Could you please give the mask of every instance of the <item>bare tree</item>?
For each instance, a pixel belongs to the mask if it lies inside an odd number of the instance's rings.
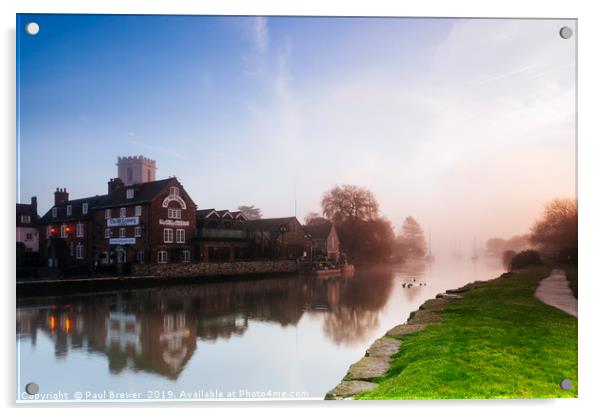
[[[327,218],[322,217],[319,213],[315,212],[310,212],[304,217],[305,225],[314,225],[326,223],[330,222],[326,219]]]
[[[377,218],[379,206],[372,192],[364,188],[353,185],[338,185],[323,195],[322,202],[323,216],[337,224],[349,219],[356,220],[369,220]]]
[[[248,220],[255,220],[260,219],[262,218],[262,214],[261,209],[256,207],[253,205],[249,206],[239,206],[238,209]]]
[[[404,220],[401,232],[398,238],[398,242],[402,244],[406,251],[408,257],[417,258],[421,258],[425,256],[427,251],[425,235],[420,225],[411,215]]]
[[[531,241],[545,250],[557,252],[564,250],[576,250],[578,243],[578,207],[577,200],[573,198],[562,198],[551,201],[546,205],[543,218],[536,222],[531,229]]]

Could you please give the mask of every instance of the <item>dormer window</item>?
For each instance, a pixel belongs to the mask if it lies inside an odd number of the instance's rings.
[[[55,218],[57,217],[58,213],[57,207],[53,207],[52,210],[52,217]]]
[[[72,214],[72,207],[71,205],[67,205],[66,210],[67,216],[71,216]]]
[[[133,199],[134,197],[134,189],[127,189],[126,191],[126,195],[127,199]]]
[[[179,188],[175,187],[170,187],[170,195],[173,196],[179,196]]]
[[[88,213],[88,203],[83,203],[82,206],[82,214],[85,215]]]
[[[31,219],[29,215],[21,215],[21,222],[24,223],[30,223],[31,221]]]

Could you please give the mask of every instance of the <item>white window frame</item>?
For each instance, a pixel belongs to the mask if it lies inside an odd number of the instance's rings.
[[[26,241],[30,241],[33,240],[33,233],[26,233],[25,235],[25,239]]]
[[[127,211],[126,207],[121,207],[119,213],[120,218],[125,218],[127,215]]]
[[[84,246],[80,243],[78,243],[76,247],[76,259],[80,259],[80,260],[85,258]]]
[[[67,238],[68,236],[67,232],[66,231],[67,225],[62,223],[60,232],[61,238]]]
[[[46,229],[46,238],[50,238],[52,234],[51,233],[52,226],[47,226]]]
[[[138,226],[136,227],[135,228],[135,235],[133,236],[138,237],[142,237],[142,227]]]
[[[84,237],[84,224],[82,223],[78,223],[76,226],[76,236],[80,238],[83,237]]]
[[[58,210],[57,207],[53,207],[52,210],[52,217],[55,218],[56,218],[58,214]]]
[[[129,199],[133,199],[134,197],[134,189],[132,188],[126,190],[126,198]]]
[[[179,196],[179,188],[174,186],[173,186],[171,187],[170,188],[170,195],[173,196]]]
[[[111,229],[109,228],[105,228],[105,238],[111,238]]]
[[[168,218],[171,219],[181,219],[181,211],[180,209],[170,208],[168,210]]]
[[[119,231],[119,237],[121,238],[125,238],[126,236],[126,228],[120,228]]]
[[[88,209],[89,207],[88,203],[82,203],[82,213],[83,215],[87,215],[88,213]]]
[[[169,228],[164,228],[163,233],[164,243],[173,243],[174,239],[173,241],[174,236],[173,229]]]
[[[71,216],[72,214],[72,205],[67,205],[66,210],[66,214],[67,216]]]
[[[157,259],[158,263],[167,263],[167,251],[161,250],[157,252]]]
[[[31,217],[28,215],[21,215],[21,222],[24,223],[30,223],[31,221]]]
[[[176,243],[184,243],[185,241],[185,229],[176,229]]]
[[[142,206],[140,205],[136,205],[135,208],[135,216],[141,216],[142,214]]]
[[[183,250],[182,253],[182,262],[186,263],[190,262],[190,250]]]
[[[136,252],[136,261],[141,264],[145,263],[144,262],[144,251],[142,250],[140,250]]]
[[[105,209],[105,219],[110,219],[111,217],[111,209]]]

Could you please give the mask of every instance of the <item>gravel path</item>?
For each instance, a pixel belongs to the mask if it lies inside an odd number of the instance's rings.
[[[555,307],[577,318],[578,305],[577,300],[574,296],[569,286],[569,283],[564,270],[558,269],[554,269],[549,276],[541,281],[535,292],[535,297],[544,303]]]

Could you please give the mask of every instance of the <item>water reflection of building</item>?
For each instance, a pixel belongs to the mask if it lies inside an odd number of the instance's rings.
[[[129,370],[153,373],[172,379],[177,379],[193,355],[202,353],[202,342],[227,342],[230,338],[244,336],[253,321],[270,322],[284,326],[297,325],[304,313],[321,314],[324,320],[323,333],[335,343],[354,343],[377,325],[379,313],[390,295],[393,280],[391,272],[371,272],[364,276],[360,274],[348,279],[342,278],[322,279],[300,276],[245,280],[187,286],[174,286],[103,295],[93,295],[76,298],[52,299],[44,303],[38,302],[21,306],[17,314],[17,331],[21,339],[30,339],[34,344],[39,331],[53,340],[57,359],[62,359],[72,350],[84,350],[90,353],[101,353],[107,357],[109,369],[114,375]]]

